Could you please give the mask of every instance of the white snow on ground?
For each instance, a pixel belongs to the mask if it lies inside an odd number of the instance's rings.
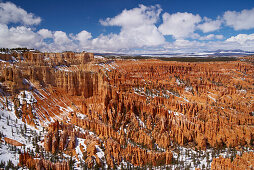
[[[26,84],[30,85],[30,89],[33,89],[35,87],[33,83],[32,83],[28,80],[27,79],[23,79],[23,83]]]
[[[0,58],[0,62],[7,62],[5,60],[1,60]]]
[[[172,92],[168,90],[166,90],[166,93],[159,93],[161,92],[155,89],[149,90],[144,91],[144,88],[133,88],[135,94],[142,96],[147,96],[149,99],[149,97],[153,98],[156,97],[160,97],[169,98],[170,95],[172,95],[176,97],[180,98],[187,102],[191,102],[188,99],[183,96],[180,96],[179,94]]]
[[[144,128],[146,128],[146,126],[142,120],[137,116],[136,117],[137,121],[138,120],[140,126]]]
[[[29,148],[35,151],[35,148],[32,143],[32,137],[33,139],[35,132],[37,135],[41,132],[30,125],[24,125],[26,124],[20,120],[22,119],[17,119],[15,115],[13,110],[11,111],[1,110],[0,108],[0,115],[1,117],[0,122],[0,126],[1,132],[3,135],[2,142],[4,141],[4,137],[10,138],[15,140],[23,144],[25,144],[25,148],[26,150]],[[0,144],[0,160],[2,160],[6,161],[10,160],[15,164],[13,165],[17,165],[19,157],[17,151],[12,151],[10,146],[9,148],[8,145]],[[22,149],[24,147],[18,146],[17,149]],[[26,126],[26,132],[25,130],[25,126]],[[23,130],[23,135],[22,133]]]
[[[85,119],[87,116],[85,114],[77,113],[76,112],[77,117],[83,119]]]
[[[185,83],[182,83],[177,77],[176,81],[177,85],[180,85]]]
[[[185,115],[181,113],[168,110],[168,113],[171,114],[172,113],[176,116],[183,116]]]
[[[75,150],[77,154],[79,159],[82,159],[83,155],[83,154],[80,148],[80,143],[83,147],[85,148],[83,148],[85,152],[87,148],[87,147],[84,143],[85,139],[79,138],[77,138],[77,148],[76,146]]]
[[[25,100],[27,104],[32,104],[37,102],[37,101],[33,95],[32,92],[26,91],[21,91],[18,96],[18,98],[20,102],[20,104],[24,104],[24,102]]]
[[[101,67],[107,71],[109,71],[109,72],[117,68],[118,67],[120,67],[114,62],[110,63],[106,63],[94,64],[100,66]]]
[[[184,164],[185,169],[188,165],[189,167],[189,169],[193,169],[197,168],[204,169],[201,167],[205,166],[208,170],[209,169],[211,168],[211,164],[213,157],[218,158],[216,157],[223,156],[225,159],[225,157],[230,158],[232,154],[235,151],[229,151],[229,149],[228,148],[220,150],[210,149],[205,150],[207,151],[201,150],[195,150],[191,148],[189,148],[178,146],[176,150],[173,151],[173,156],[174,160],[178,162],[178,165],[170,165],[172,169],[175,169],[177,167],[181,169],[182,169]],[[235,153],[239,155],[241,154],[240,151],[238,151]],[[246,150],[254,152],[252,151],[254,150],[248,150],[246,147]]]
[[[97,152],[98,153],[96,153],[98,157],[102,160],[106,159],[105,158],[105,155],[102,149],[97,145],[95,145]]]
[[[35,152],[35,148],[32,142],[35,132],[37,135],[42,132],[42,127],[38,126],[39,130],[26,124],[26,130],[23,134],[21,133],[22,129],[24,130],[25,123],[20,120],[22,119],[17,119],[14,113],[14,105],[9,96],[5,96],[0,88],[0,130],[4,137],[9,137],[7,138],[13,139],[21,143],[25,144],[25,151],[29,148]],[[196,151],[190,148],[182,147],[177,147],[177,149],[173,151],[173,158],[179,162],[177,165],[170,165],[171,169],[175,169],[179,166],[181,170],[181,163],[182,163],[186,166],[190,165],[190,169],[201,168],[204,164],[210,168],[212,159],[212,153],[216,157],[222,156],[225,157],[230,157],[231,155],[229,149],[225,149],[218,152],[212,149],[208,149],[205,151]],[[2,137],[2,144],[0,141],[0,161],[6,161],[11,160],[16,166],[19,158],[17,151],[12,151],[12,147],[4,144]],[[33,94],[40,94],[27,91],[23,91],[17,96],[21,104],[26,101],[29,105],[37,102]],[[85,151],[87,146],[83,143],[85,139],[77,138],[77,143],[76,152],[79,158],[82,157],[83,154],[80,149],[80,144],[83,146]],[[105,155],[102,149],[96,144],[97,155],[105,164]],[[65,108],[61,107],[60,110],[64,112],[70,112],[74,110],[70,107]],[[180,113],[168,110],[169,114],[173,114],[177,116],[184,116]],[[146,125],[141,121],[139,117],[136,117],[140,125],[144,127]],[[86,118],[86,115],[81,114],[77,112],[77,116],[82,118]],[[137,93],[138,94],[142,93],[145,89],[136,89]],[[92,131],[88,134],[97,136]],[[21,149],[22,152],[24,147],[16,147],[17,149]],[[41,142],[36,143],[40,146],[44,144]],[[6,104],[6,99],[8,103],[8,109],[7,111]],[[236,154],[240,155],[241,153],[237,150]],[[159,93],[159,91],[151,91],[154,93]],[[123,165],[125,166],[126,162],[122,161]],[[246,148],[247,151],[254,151]],[[44,134],[42,134],[41,141],[43,138]],[[32,86],[33,86],[30,82],[26,81]],[[80,128],[83,133],[84,129]],[[117,167],[120,169],[121,165]],[[193,157],[195,157],[195,162],[193,158]],[[158,169],[155,166],[154,169]]]
[[[15,151],[11,151],[11,149],[6,145],[4,145],[0,144],[0,161],[3,161],[7,163],[10,159],[14,165],[17,165],[19,161],[19,154]]]
[[[55,68],[58,70],[68,72],[72,72],[72,69],[71,71],[69,67],[65,65],[60,65],[62,66],[56,66]]]
[[[97,59],[105,59],[103,56],[95,55],[94,58]]]
[[[209,95],[207,96],[214,101],[215,103],[216,101],[217,100]]]
[[[186,86],[185,89],[185,91],[190,92],[193,90],[192,86]]]
[[[209,94],[208,97],[213,100],[214,102],[216,102],[216,99],[213,97],[211,95],[215,95],[214,94],[208,91],[207,93]],[[212,94],[210,95],[210,94]]]

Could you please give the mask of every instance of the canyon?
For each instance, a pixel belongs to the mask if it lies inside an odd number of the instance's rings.
[[[1,121],[12,128],[9,133],[1,127],[1,145],[15,146],[19,150],[17,166],[37,169],[108,168],[120,168],[124,169],[141,168],[180,168],[237,169],[235,168],[250,169],[254,167],[253,157],[254,135],[254,73],[253,56],[239,57],[233,61],[194,62],[165,61],[158,59],[134,59],[108,58],[99,56],[86,52],[77,53],[73,52],[53,53],[30,52],[14,52],[0,54],[0,103]],[[185,156],[187,151],[193,153],[189,162]],[[203,157],[201,153],[209,155]],[[202,157],[203,161],[199,161]]]

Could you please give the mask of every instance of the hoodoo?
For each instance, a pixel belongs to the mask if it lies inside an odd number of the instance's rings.
[[[0,89],[1,123],[6,123],[1,134],[3,146],[3,138],[6,143],[6,147],[15,147],[19,155],[19,165],[27,168],[46,169],[99,168],[124,168],[129,169],[137,167],[183,168],[190,167],[220,169],[227,168],[234,169],[238,168],[245,169],[254,166],[253,161],[254,130],[253,101],[254,68],[251,62],[252,57],[232,61],[198,62],[187,62],[165,61],[157,59],[142,59],[138,60],[126,59],[111,59],[94,57],[92,53],[76,53],[72,52],[56,53],[26,52],[14,52],[7,54],[0,54]],[[221,155],[227,155],[222,159]]]

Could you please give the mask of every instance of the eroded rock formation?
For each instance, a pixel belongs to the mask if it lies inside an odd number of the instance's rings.
[[[16,146],[23,146],[25,145],[21,143],[13,139],[12,139],[5,137],[4,140],[6,143]]]
[[[62,152],[74,156],[77,160],[84,159],[90,169],[96,165],[103,166],[103,159],[112,168],[120,165],[122,161],[130,163],[134,166],[145,166],[151,164],[155,166],[171,164],[174,144],[199,148],[204,150],[208,147],[216,148],[224,146],[229,147],[245,146],[250,147],[254,146],[253,87],[254,81],[253,76],[254,68],[251,63],[243,61],[193,63],[155,60],[110,60],[98,61],[89,53],[75,53],[71,52],[59,53],[39,53],[26,52],[26,53],[13,55],[17,60],[16,64],[1,63],[1,72],[0,77],[2,89],[11,94],[17,107],[15,113],[25,122],[35,127],[39,124],[34,120],[39,120],[40,124],[48,129],[44,139],[44,150],[54,153]],[[32,102],[26,99],[20,104],[20,92],[25,90],[30,91],[36,100]],[[214,167],[220,166],[220,162],[228,162],[221,159],[215,159]],[[7,61],[10,56],[0,56]],[[76,148],[80,148],[82,153],[76,153]],[[97,154],[104,151],[104,155]],[[77,154],[82,154],[82,158]]]
[[[252,152],[248,152],[250,153],[245,152],[242,156],[236,155],[236,158],[232,161],[231,162],[230,158],[223,158],[221,157],[213,159],[211,166],[211,168],[212,170],[233,169],[231,170],[244,169],[249,170],[253,169],[254,165],[254,153]]]
[[[51,161],[43,159],[44,158],[35,159],[30,155],[27,153],[21,153],[19,157],[19,166],[23,167],[25,166],[29,168],[30,169],[42,170],[41,169],[49,170],[53,169],[54,170],[70,170],[68,162],[64,161],[65,162],[60,162],[52,163]]]

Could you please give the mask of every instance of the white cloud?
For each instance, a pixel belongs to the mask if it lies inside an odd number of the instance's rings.
[[[53,36],[52,32],[50,30],[46,29],[41,29],[38,31],[38,35],[39,34],[44,38],[52,38]]]
[[[39,24],[41,20],[40,18],[28,13],[24,10],[11,3],[0,3],[0,47],[6,47],[10,48],[17,47],[22,47],[35,48],[44,51],[60,52],[69,50],[76,51],[110,52],[137,53],[184,52],[197,52],[206,50],[227,49],[240,49],[253,51],[254,43],[254,34],[241,34],[231,37],[224,41],[224,35],[214,34],[202,35],[195,31],[200,30],[205,33],[215,31],[222,27],[222,20],[219,16],[216,20],[212,20],[205,17],[202,19],[199,15],[195,15],[190,13],[177,13],[171,14],[165,12],[162,16],[163,22],[158,28],[156,25],[159,20],[162,9],[158,5],[150,6],[139,5],[139,7],[127,10],[123,10],[119,15],[99,21],[103,26],[120,26],[120,32],[116,33],[102,34],[97,37],[93,38],[91,33],[84,30],[76,34],[67,34],[62,31],[54,31],[46,29],[37,30],[29,28],[29,25]],[[254,27],[250,24],[244,25],[242,17],[248,14],[247,21],[250,22],[252,17],[252,10],[244,10],[238,13],[233,11],[228,11],[224,14],[223,18],[226,24],[236,29],[241,25],[245,29]],[[166,35],[172,35],[176,40],[172,42],[167,42],[164,37]],[[8,27],[8,23],[19,23],[24,26]],[[233,22],[231,17],[235,17],[237,21]],[[189,38],[193,40],[185,40]]]
[[[194,41],[186,40],[175,40],[177,41],[170,43],[166,43],[168,44],[164,46],[164,52],[178,52],[183,53],[188,52],[186,53],[193,52],[214,51],[215,50],[222,49],[226,50],[239,49],[247,51],[253,51],[254,41],[247,41],[244,43],[240,44],[239,42],[235,41],[209,41],[201,42],[193,40]]]
[[[40,23],[42,18],[34,16],[34,14],[30,13],[28,13],[23,9],[10,2],[5,2],[7,3],[0,2],[0,23],[3,24],[15,23],[19,23],[27,25],[35,25]]]
[[[215,38],[218,39],[223,39],[225,37],[222,35],[215,35]]]
[[[204,17],[204,23],[198,25],[197,28],[201,30],[205,33],[215,31],[219,29],[220,29],[222,22],[222,20],[218,19],[216,20],[212,20],[206,17]]]
[[[120,14],[113,18],[107,18],[105,21],[101,20],[100,21],[101,24],[105,26],[112,26],[131,27],[143,25],[148,25],[155,24],[157,21],[162,10],[159,5],[153,6],[148,7],[143,5],[139,5],[139,7],[128,10],[123,10]]]
[[[162,10],[159,5],[147,7],[143,5],[139,5],[139,7],[128,10],[123,10],[120,14],[115,17],[111,18],[107,18],[106,20],[100,20],[100,23],[105,26],[120,26],[121,30],[119,34],[114,34],[102,35],[92,40],[92,45],[99,48],[115,50],[119,49],[119,50],[131,48],[139,48],[149,46],[157,46],[165,43],[164,36],[160,33],[155,25],[159,18],[159,16]]]
[[[56,31],[53,35],[54,42],[57,44],[63,44],[67,43],[71,41],[68,37],[66,33],[62,31]]]
[[[40,36],[34,32],[29,28],[22,26],[8,28],[8,26],[3,24],[0,24],[0,47],[5,47],[9,48],[18,47],[39,48],[43,43],[41,36]]]
[[[90,40],[92,37],[91,33],[90,33],[85,30],[82,31],[75,36],[74,39],[78,40],[79,41],[81,46],[88,46],[91,40]]]
[[[225,12],[223,17],[225,21],[227,26],[233,27],[235,31],[236,30],[250,29],[254,28],[254,8],[250,10],[242,10],[241,12],[231,11],[227,11]]]
[[[210,41],[206,43],[206,48],[209,50],[213,50],[222,49],[226,50],[239,49],[246,51],[253,51],[254,41],[252,40],[248,40],[250,41],[244,41],[246,42],[242,43],[235,41],[219,41],[213,42],[215,41]]]
[[[254,34],[238,34],[237,36],[233,36],[227,39],[226,42],[237,42],[241,44],[245,44],[247,42],[253,41],[254,43]]]
[[[199,40],[211,40],[218,39],[222,39],[225,37],[222,35],[208,34],[210,35],[200,37]]]
[[[46,44],[47,45],[43,47],[43,50],[56,52],[67,51],[80,51],[79,46],[79,44],[75,42],[73,38],[72,37],[67,35],[65,32],[61,31],[55,31],[52,38],[54,42]]]
[[[194,15],[190,13],[181,13],[179,12],[174,14],[164,13],[162,17],[163,19],[163,23],[159,26],[159,30],[161,31],[163,35],[171,35],[175,37],[176,39],[189,37],[192,35],[196,28],[196,24],[197,24],[201,21],[201,17],[198,15]]]

